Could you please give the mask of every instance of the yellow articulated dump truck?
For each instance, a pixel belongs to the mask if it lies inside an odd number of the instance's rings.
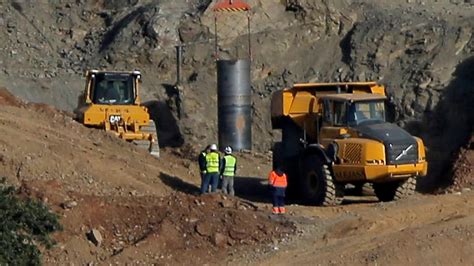
[[[153,120],[151,120],[147,108],[141,105],[139,94],[141,79],[141,73],[137,71],[124,72],[91,70],[86,72],[86,83],[83,101],[75,111],[76,119],[86,126],[98,128],[114,133],[117,137],[134,143],[139,146],[147,149],[154,157],[159,157],[159,150],[156,132],[156,127]]]
[[[418,177],[427,175],[427,164],[424,145],[421,139],[413,136],[396,125],[386,122],[385,105],[385,88],[374,82],[353,82],[349,83],[312,83],[296,84],[292,87],[275,92],[272,97],[271,114],[273,129],[281,129],[282,141],[274,144],[273,153],[274,168],[278,166],[289,174],[289,192],[312,204],[321,205],[338,205],[343,199],[345,185],[350,184],[359,187],[366,183],[372,183],[376,195],[380,201],[389,201],[406,197],[414,193]]]

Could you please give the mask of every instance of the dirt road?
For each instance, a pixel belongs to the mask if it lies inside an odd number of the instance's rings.
[[[441,265],[466,265],[474,260],[474,207],[472,203],[474,196],[473,192],[467,191],[463,193],[434,196],[417,195],[413,198],[397,202],[383,203],[370,202],[373,198],[364,198],[365,203],[351,202],[344,206],[324,208],[314,207],[290,206],[293,217],[307,217],[300,224],[299,232],[304,232],[301,236],[295,237],[288,243],[274,245],[279,249],[259,256],[249,261],[262,265]],[[241,264],[237,259],[234,264]]]

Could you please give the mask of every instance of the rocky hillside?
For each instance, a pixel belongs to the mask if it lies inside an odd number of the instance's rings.
[[[251,12],[251,30],[253,62],[252,71],[254,114],[253,138],[255,150],[268,150],[272,140],[279,137],[277,132],[272,132],[269,119],[270,93],[296,82],[326,81],[375,80],[387,86],[387,93],[391,96],[390,117],[415,134],[423,137],[428,144],[431,173],[443,173],[452,157],[471,135],[473,120],[472,94],[474,54],[474,4],[468,0],[439,0],[434,3],[418,0],[383,1],[367,0],[302,1],[248,0],[253,8]],[[144,97],[149,100],[158,100],[168,122],[179,129],[172,132],[168,145],[182,145],[181,137],[196,150],[207,143],[216,141],[216,80],[213,54],[214,42],[214,13],[210,10],[214,0],[173,1],[135,0],[34,2],[14,0],[0,3],[0,24],[7,30],[0,32],[0,40],[4,44],[0,50],[0,84],[27,100],[48,103],[65,110],[74,109],[83,86],[82,73],[88,68],[123,69],[141,69],[144,74]],[[236,51],[245,51],[247,40],[241,33],[245,32],[245,20],[237,20],[238,16],[219,15],[219,28],[221,55],[227,57],[235,56]],[[183,73],[184,84],[178,91],[172,86],[176,81],[175,60],[175,46],[179,43],[184,44]]]

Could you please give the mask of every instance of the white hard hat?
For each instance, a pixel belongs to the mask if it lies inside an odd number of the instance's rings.
[[[211,144],[210,146],[210,150],[213,151],[217,151],[218,149],[216,144]]]
[[[224,149],[225,153],[230,154],[232,153],[232,148],[229,146],[225,147],[225,151]]]

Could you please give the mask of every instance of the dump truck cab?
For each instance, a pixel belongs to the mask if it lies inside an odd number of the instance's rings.
[[[320,133],[320,140],[323,145],[327,145],[335,139],[343,137],[350,137],[350,132],[354,134],[355,133],[355,129],[364,124],[385,123],[385,102],[386,98],[384,95],[376,94],[352,94],[346,93],[344,94],[338,94],[323,96],[320,98],[322,109],[322,125]]]
[[[291,88],[282,90],[274,94],[272,100],[272,124],[275,129],[282,129],[282,141],[274,147],[274,162],[285,169],[290,175],[289,181],[295,194],[302,196],[308,201],[318,204],[334,204],[342,199],[345,185],[354,184],[372,183],[376,194],[380,199],[385,201],[404,197],[414,192],[417,177],[427,175],[427,165],[423,141],[415,137],[396,125],[386,121],[384,87],[372,82],[365,83],[342,83],[298,84]]]
[[[334,125],[355,127],[363,123],[372,122],[385,122],[385,102],[386,98],[384,95],[376,94],[355,94],[345,93],[343,94],[339,94],[323,96],[321,98],[324,107],[323,112],[324,121]]]
[[[156,132],[156,127],[153,120],[151,120],[147,108],[141,105],[139,93],[141,81],[141,73],[138,71],[106,71],[90,70],[85,73],[86,83],[83,100],[75,111],[76,120],[89,127],[99,128],[113,133],[118,137],[128,141],[132,141],[139,146],[146,146],[152,155],[158,157],[159,155]]]
[[[326,147],[334,145],[335,152],[333,168],[333,173],[336,180],[345,181],[358,180],[357,176],[364,176],[365,180],[373,182],[382,182],[403,179],[411,175],[422,176],[426,175],[427,168],[424,147],[421,139],[412,136],[401,128],[385,121],[385,96],[376,94],[336,94],[321,97],[323,109],[323,121],[320,133],[320,144]]]

